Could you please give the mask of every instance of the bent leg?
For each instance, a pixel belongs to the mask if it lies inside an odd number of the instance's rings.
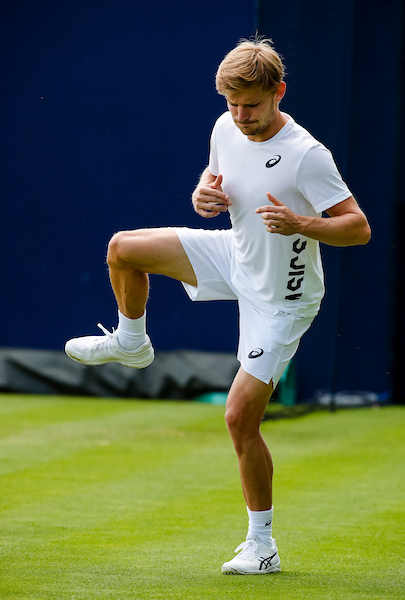
[[[266,384],[247,373],[241,367],[238,372],[232,385],[228,396],[225,417],[226,423],[237,454],[243,493],[248,507],[251,511],[264,511],[272,508],[272,487],[273,467],[272,458],[260,432],[260,426],[264,412],[273,391],[272,383]]]
[[[109,267],[111,284],[121,313],[131,319],[136,319],[144,314],[149,288],[148,274],[161,274],[193,285],[197,285],[196,277],[186,253],[175,231],[166,228],[119,232],[114,235],[110,242],[108,249],[107,260]]]
[[[176,232],[169,229],[152,229],[146,230],[122,232],[115,234],[109,244],[107,260],[109,265],[111,282],[117,300],[119,311],[119,327],[111,333],[101,326],[105,336],[87,336],[68,340],[64,348],[68,356],[79,363],[90,365],[99,365],[111,362],[116,362],[132,368],[145,368],[154,361],[154,351],[150,340],[146,333],[146,319],[144,315],[149,286],[148,273],[158,273],[182,280],[192,285],[198,284],[193,270]]]

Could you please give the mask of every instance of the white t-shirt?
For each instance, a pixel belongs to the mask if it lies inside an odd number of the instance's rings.
[[[291,118],[275,136],[265,142],[252,142],[235,126],[230,113],[226,111],[217,121],[212,132],[209,169],[212,175],[223,174],[222,188],[232,201],[229,211],[236,248],[236,266],[233,282],[235,286],[244,296],[282,310],[302,316],[312,316],[317,314],[324,292],[323,271],[318,242],[302,235],[285,236],[267,232],[260,214],[255,214],[255,209],[270,204],[265,192],[270,193],[297,214],[307,216],[321,216],[322,212],[343,201],[352,195],[339,173],[330,152],[308,132]]]

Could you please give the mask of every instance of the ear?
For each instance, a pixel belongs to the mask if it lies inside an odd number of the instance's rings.
[[[278,103],[281,101],[285,94],[286,90],[286,83],[283,81],[281,81],[278,86],[276,93],[276,102]]]

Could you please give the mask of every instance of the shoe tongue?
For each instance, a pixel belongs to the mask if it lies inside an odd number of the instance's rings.
[[[249,536],[246,537],[246,542],[253,542],[257,544],[258,542],[259,541],[254,538]],[[249,545],[251,545],[250,543]]]
[[[260,537],[255,538],[247,536],[246,541],[250,541],[255,542],[256,545],[257,543],[257,546],[261,545],[270,548],[272,548],[272,545],[271,540],[264,539],[258,538]]]
[[[246,553],[253,554],[256,552],[257,546],[257,541],[252,538],[247,538],[245,543],[244,552]]]

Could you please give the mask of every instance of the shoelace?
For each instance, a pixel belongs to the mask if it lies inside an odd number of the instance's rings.
[[[108,331],[100,322],[96,325],[102,330],[106,337],[97,339],[99,340],[95,342],[94,348],[97,348],[102,347],[106,348],[114,344],[114,340],[116,335],[116,330],[113,328],[112,332]],[[107,336],[108,340],[105,340]]]
[[[117,337],[117,330],[114,328],[112,328],[112,332],[108,331],[100,322],[97,325],[109,339],[101,338],[97,341],[94,347],[98,347],[102,346],[106,348],[110,346],[118,346],[121,352],[128,354],[132,354],[135,352],[139,351],[139,349],[143,344],[132,350],[128,350],[124,348],[120,347],[119,341]]]
[[[98,327],[102,330],[105,335],[110,337],[114,337],[115,329],[114,331],[114,327],[112,331],[113,332],[108,331],[101,323],[98,323],[97,326]]]
[[[236,553],[242,550],[241,555],[239,556],[244,556],[245,558],[249,558],[254,555],[257,549],[257,543],[255,540],[251,539],[243,542],[236,548],[234,552]]]

